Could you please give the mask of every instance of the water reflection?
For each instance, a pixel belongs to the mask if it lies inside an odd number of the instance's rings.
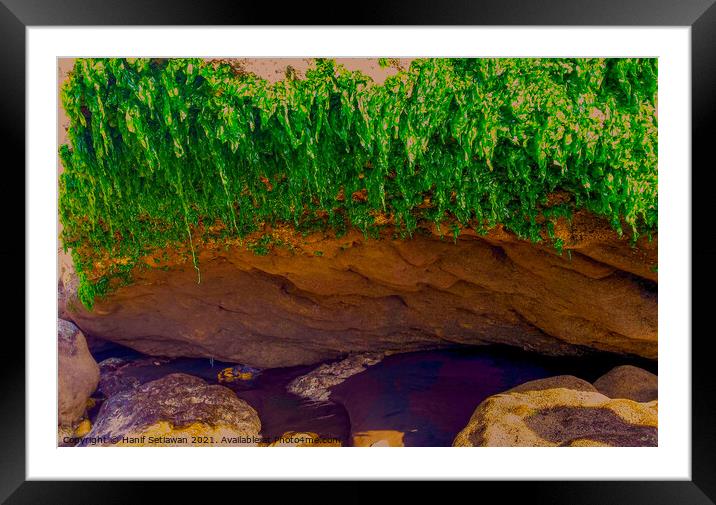
[[[258,411],[262,426],[262,434],[268,443],[273,443],[287,433],[337,441],[344,446],[450,446],[455,436],[467,423],[477,405],[486,398],[527,381],[562,374],[574,375],[591,382],[614,366],[628,363],[654,370],[655,364],[645,361],[594,353],[580,358],[551,358],[507,348],[491,346],[394,354],[334,387],[329,401],[319,402],[304,399],[288,392],[286,388],[291,381],[315,369],[318,365],[259,370],[230,363],[198,358],[179,358],[175,359],[148,357],[122,347],[116,347],[95,356],[99,360],[109,357],[119,357],[132,363],[121,370],[129,382],[145,383],[176,372],[198,376],[211,383],[219,383],[231,389]],[[89,414],[93,422],[101,404],[102,394],[97,394],[97,403]]]

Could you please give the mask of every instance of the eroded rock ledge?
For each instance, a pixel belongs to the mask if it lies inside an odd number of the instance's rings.
[[[483,237],[463,232],[456,243],[450,238],[440,239],[436,230],[419,233],[409,240],[367,239],[357,230],[339,238],[317,234],[292,242],[292,249],[277,248],[263,257],[243,247],[204,248],[200,257],[201,284],[191,263],[169,264],[167,269],[136,270],[133,285],[120,288],[88,312],[70,298],[63,313],[90,336],[114,341],[152,355],[210,357],[264,368],[313,363],[354,352],[427,349],[454,343],[473,344],[502,343],[550,354],[570,354],[583,347],[653,358],[657,357],[657,306],[656,241],[641,240],[636,248],[590,217],[577,215],[571,228],[558,230],[571,254],[558,255],[552,248],[532,245],[498,229]]]

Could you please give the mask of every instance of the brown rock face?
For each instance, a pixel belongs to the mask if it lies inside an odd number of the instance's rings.
[[[650,268],[656,261],[656,243],[642,243],[635,249],[612,232],[586,222],[578,234],[571,231],[564,238],[572,256],[519,240],[499,230],[482,237],[466,232],[455,242],[424,231],[407,240],[366,239],[357,231],[338,238],[315,235],[293,242],[293,250],[277,248],[262,257],[242,247],[204,247],[200,256],[201,284],[191,263],[170,264],[168,270],[152,269],[136,270],[134,284],[118,289],[88,312],[77,303],[68,303],[72,319],[86,334],[123,344],[152,355],[209,357],[261,367],[307,364],[356,352],[427,349],[454,343],[473,344],[502,343],[550,354],[578,353],[580,346],[653,358],[657,357],[657,308],[656,275]]]
[[[99,379],[99,367],[89,352],[84,335],[73,323],[60,319],[58,323],[58,422],[60,426],[70,426],[82,417],[86,408],[87,400],[97,387]]]

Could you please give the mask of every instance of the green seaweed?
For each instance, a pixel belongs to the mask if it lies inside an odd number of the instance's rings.
[[[483,232],[500,223],[520,237],[535,241],[548,240],[560,250],[563,244],[553,233],[556,220],[582,208],[607,219],[618,233],[628,232],[633,240],[657,227],[657,59],[419,59],[378,86],[367,76],[321,58],[303,79],[287,79],[272,84],[254,75],[237,73],[229,64],[193,59],[78,59],[60,94],[69,119],[68,144],[58,149],[64,171],[60,178],[59,208],[64,248],[71,250],[79,281],[79,298],[88,308],[116,285],[130,281],[130,272],[144,254],[173,245],[186,244],[199,274],[197,245],[203,236],[219,233],[224,238],[244,237],[268,224],[290,223],[299,231],[331,228],[340,235],[352,226],[374,236],[381,227],[375,213],[389,216],[402,237],[410,236],[422,222],[446,223],[455,237],[462,225]],[[569,195],[568,202],[549,206],[549,196],[557,192]],[[270,244],[259,241],[252,246],[258,254],[267,253]],[[208,231],[215,222],[223,225],[221,233]]]

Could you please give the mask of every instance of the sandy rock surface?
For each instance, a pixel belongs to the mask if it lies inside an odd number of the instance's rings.
[[[557,388],[547,390],[502,394],[491,397],[480,404],[467,425],[456,437],[453,446],[512,446],[516,447],[549,446],[610,446],[621,447],[658,445],[657,432],[658,402],[640,403],[629,400],[613,400],[599,393]]]
[[[476,409],[467,425],[457,436],[453,442],[453,446],[604,446],[625,447],[658,445],[658,400],[654,398],[637,401],[631,399],[606,397],[598,387],[576,377],[566,375],[531,381],[486,399]],[[629,377],[634,378],[634,387],[629,391],[641,391],[638,385],[644,386],[649,383],[648,372],[631,366],[616,368],[604,377],[625,376],[619,369],[629,368]]]

